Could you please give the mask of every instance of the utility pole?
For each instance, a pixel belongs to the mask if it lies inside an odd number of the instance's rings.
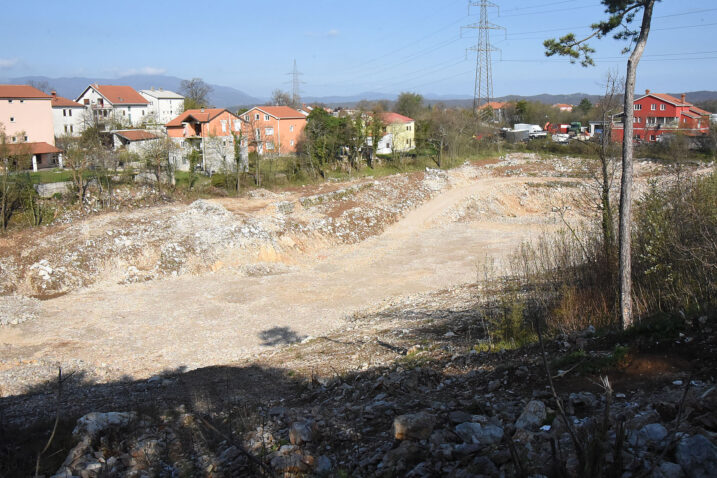
[[[301,82],[300,77],[303,74],[298,71],[297,63],[294,58],[293,69],[290,74],[292,77],[292,103],[297,107],[300,100],[300,86]]]
[[[473,111],[476,115],[479,107],[492,101],[493,97],[492,58],[492,52],[500,51],[490,43],[490,30],[504,29],[502,26],[496,25],[488,21],[488,7],[499,9],[498,5],[486,0],[479,1],[469,1],[469,14],[471,7],[480,7],[480,21],[461,28],[478,29],[478,37],[476,45],[468,49],[476,52],[476,64],[473,105]]]

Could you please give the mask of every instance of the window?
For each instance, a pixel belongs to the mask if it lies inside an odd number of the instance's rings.
[[[17,142],[17,138],[16,137],[12,137],[12,141],[13,143]]]
[[[274,143],[272,142],[267,142],[267,150],[273,150],[274,148]]]
[[[270,119],[270,116],[267,114],[264,115],[264,120],[267,121],[271,120]]]
[[[661,104],[660,106],[660,110],[663,111],[667,110],[666,109],[666,105],[665,104]]]
[[[257,122],[260,118],[260,114],[256,113],[258,114],[255,114],[255,119]]]
[[[221,126],[222,132],[226,132],[227,130],[227,124],[226,120],[221,120]]]
[[[63,109],[63,117],[67,116],[67,110]]]
[[[84,99],[84,105],[88,105],[90,104],[90,100],[88,99]]]
[[[656,136],[654,135],[650,135],[650,139],[651,141],[655,141],[656,140]]]
[[[295,141],[294,140],[290,140],[290,145],[293,147],[295,145]]]
[[[23,101],[21,98],[20,103],[24,103],[24,99]]]
[[[126,112],[127,113],[124,109],[122,112],[123,116],[126,116]]]
[[[9,98],[8,103],[13,103],[13,101],[14,100],[10,99]]]
[[[274,135],[274,131],[273,127],[268,127],[266,128],[265,129],[265,136],[272,136]]]
[[[651,110],[654,111],[656,110],[656,104],[651,104],[650,107]]]
[[[10,117],[10,121],[11,123],[15,122],[15,118],[14,117]]]
[[[241,121],[239,120],[235,120],[234,123],[234,127],[235,131],[240,131],[241,125]]]
[[[634,122],[636,123],[640,123],[640,117],[635,116],[634,118]]]
[[[28,140],[28,136],[24,136],[24,141],[27,142]]]
[[[657,118],[655,117],[647,117],[647,124],[656,124],[657,122]]]
[[[290,128],[290,132],[294,132],[294,125],[291,125]]]
[[[256,128],[255,131],[255,139],[258,141],[262,140],[261,139],[261,133],[259,128]]]
[[[64,132],[67,133],[68,131],[68,125],[64,125]]]
[[[68,116],[70,116],[71,118],[72,114],[72,110],[70,110],[72,109],[68,110]]]
[[[73,125],[70,125],[70,132],[74,132],[74,128]]]
[[[640,111],[642,109],[642,105],[640,104],[635,104],[635,105],[634,109],[638,111]]]
[[[145,111],[143,109],[141,113],[142,115],[143,117],[145,115]]]

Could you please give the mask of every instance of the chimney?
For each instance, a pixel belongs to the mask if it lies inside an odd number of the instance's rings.
[[[650,90],[648,89],[646,89],[645,92],[646,95],[650,95]]]
[[[56,91],[52,90],[54,91],[51,91],[51,96],[54,98],[56,98],[57,94]]]
[[[202,107],[200,111],[202,112],[200,113],[204,113],[204,107]]]
[[[681,97],[681,101],[683,104],[686,103],[686,94],[682,94]]]

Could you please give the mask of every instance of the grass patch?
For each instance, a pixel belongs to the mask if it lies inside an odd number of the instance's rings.
[[[618,345],[607,355],[591,355],[583,351],[575,351],[557,358],[552,361],[551,366],[552,370],[556,371],[573,369],[582,374],[594,374],[605,373],[611,370],[625,367],[629,362],[629,348]]]

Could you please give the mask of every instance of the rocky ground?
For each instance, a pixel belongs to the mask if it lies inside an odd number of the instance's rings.
[[[709,477],[717,471],[717,427],[715,374],[716,321],[705,318],[693,327],[668,329],[657,327],[638,336],[594,335],[591,329],[577,335],[560,337],[546,345],[551,373],[571,428],[566,427],[547,381],[538,345],[512,351],[478,352],[471,347],[481,335],[479,289],[464,287],[405,299],[372,314],[356,317],[354,329],[282,348],[258,361],[154,377],[147,381],[92,386],[73,376],[64,384],[62,416],[85,416],[76,422],[64,420],[64,443],[54,461],[58,476],[570,476],[584,474],[577,449],[584,450],[585,461],[593,460],[606,476]],[[43,392],[5,402],[6,421],[28,400],[51,419],[55,406],[52,383]],[[602,376],[609,378],[610,392],[603,387]],[[605,360],[624,350],[614,362]]]
[[[337,184],[280,193],[260,191],[242,200],[217,200],[100,215],[45,230],[26,249],[3,258],[0,337],[4,343],[0,357],[0,476],[26,476],[34,472],[36,453],[44,447],[57,413],[58,431],[41,460],[41,473],[58,476],[589,476],[588,466],[606,471],[604,476],[703,477],[717,475],[715,354],[717,323],[707,316],[692,324],[658,324],[636,336],[586,332],[547,342],[547,360],[568,421],[564,421],[547,381],[539,346],[486,353],[484,320],[491,292],[471,283],[418,293],[393,294],[349,312],[338,327],[310,336],[279,327],[268,328],[262,339],[271,346],[262,353],[233,360],[219,347],[205,366],[164,368],[149,377],[120,372],[133,369],[129,356],[113,363],[109,374],[86,359],[88,350],[108,354],[107,344],[93,343],[87,333],[101,334],[93,325],[69,351],[80,359],[46,360],[46,355],[65,346],[54,341],[45,348],[11,340],[18,330],[41,331],[43,303],[27,296],[70,292],[69,299],[85,301],[96,292],[73,292],[75,288],[110,283],[119,290],[166,277],[198,275],[196,280],[210,280],[205,271],[226,270],[248,277],[289,276],[303,253],[319,263],[328,246],[364,244],[381,259],[395,249],[378,247],[393,223],[410,236],[426,228],[445,234],[445,224],[498,224],[518,228],[583,218],[594,213],[585,199],[592,189],[575,160],[518,155],[493,164]],[[351,264],[361,276],[378,267],[350,248]],[[639,189],[647,186],[644,179],[662,172],[658,166],[638,164]],[[495,183],[494,189],[459,189],[477,179]],[[387,236],[407,248],[408,240],[394,228]],[[429,214],[413,218],[409,213],[424,204]],[[449,198],[438,206],[428,200],[438,196]],[[63,378],[58,388],[57,363],[63,366]],[[506,175],[536,180],[505,181]],[[183,343],[194,344],[187,331]],[[609,377],[609,393],[601,377]],[[167,280],[167,287],[183,284]]]

